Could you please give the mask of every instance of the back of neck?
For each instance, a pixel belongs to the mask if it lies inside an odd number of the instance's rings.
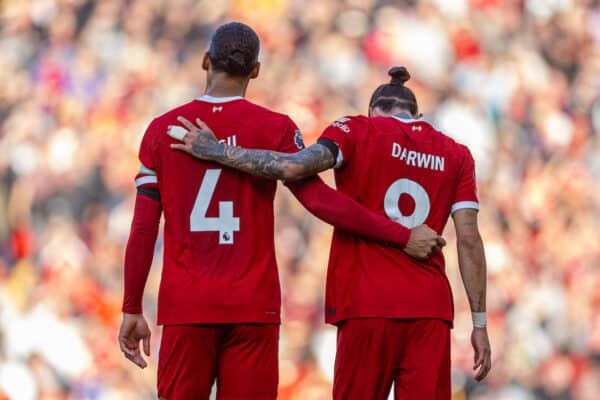
[[[234,97],[236,96],[245,97],[248,84],[248,79],[240,78],[233,78],[221,73],[215,73],[210,78],[207,83],[205,94],[214,97]]]

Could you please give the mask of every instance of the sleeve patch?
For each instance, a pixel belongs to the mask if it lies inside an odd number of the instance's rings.
[[[295,130],[294,138],[294,142],[297,147],[301,150],[305,148],[305,145],[303,141],[303,137],[301,131],[298,129]]]
[[[347,118],[342,118],[337,120],[332,123],[332,126],[336,127],[343,131],[345,134],[350,133],[351,130],[350,129],[347,124],[343,123],[349,121],[349,119]]]

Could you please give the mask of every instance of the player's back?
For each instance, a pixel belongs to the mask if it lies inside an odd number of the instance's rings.
[[[249,102],[242,98],[215,98],[204,96],[155,118],[149,127],[142,142],[140,157],[143,167],[156,173],[165,220],[165,251],[159,298],[158,322],[167,324],[237,322],[279,322],[280,294],[273,240],[273,201],[276,188],[276,182],[248,175],[213,163],[201,161],[169,148],[174,141],[167,134],[168,125],[178,125],[177,117],[182,116],[191,121],[200,118],[212,127],[218,139],[233,145],[282,151],[292,151],[295,126],[289,118]]]
[[[371,118],[363,117],[350,117],[338,120],[321,136],[338,142],[344,162],[336,171],[336,181],[338,189],[354,197],[370,209],[384,213],[390,218],[410,228],[426,223],[440,234],[443,230],[452,210],[465,207],[477,208],[477,200],[475,190],[473,161],[467,148],[438,131],[425,121],[390,117]],[[328,311],[328,320],[335,321],[350,316],[375,316],[395,318],[435,318],[452,319],[452,303],[450,290],[444,271],[443,255],[438,253],[425,263],[418,263],[399,250],[382,246],[336,230],[334,236],[328,281],[328,299],[333,304]]]

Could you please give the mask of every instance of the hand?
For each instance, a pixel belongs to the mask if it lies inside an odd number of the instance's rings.
[[[486,328],[479,328],[475,327],[472,332],[471,341],[474,351],[474,365],[473,370],[477,370],[475,377],[477,381],[483,380],[489,372],[491,368],[491,349]]]
[[[426,260],[435,252],[439,250],[446,245],[446,241],[427,225],[423,224],[411,229],[411,234],[408,243],[403,249],[406,254],[418,260]]]
[[[211,160],[211,155],[219,144],[213,132],[203,121],[198,118],[195,120],[198,127],[183,117],[179,116],[178,120],[185,128],[174,125],[169,126],[167,133],[173,138],[184,143],[171,144],[170,148],[183,151],[197,158],[205,160]]]
[[[146,356],[150,356],[150,339],[151,333],[143,314],[131,314],[123,313],[123,318],[118,337],[120,348],[126,358],[141,368],[145,368],[147,364],[140,352],[139,343],[141,339],[143,343],[143,349]]]

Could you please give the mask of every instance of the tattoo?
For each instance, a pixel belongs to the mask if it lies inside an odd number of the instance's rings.
[[[480,312],[485,311],[486,305],[486,262],[484,249],[482,240],[477,227],[477,211],[468,209],[456,211],[453,215],[458,239],[457,243],[458,249],[459,266],[463,282],[472,312]]]
[[[211,159],[224,165],[255,175],[270,179],[295,180],[314,175],[333,166],[335,162],[330,150],[320,144],[315,144],[296,153],[284,153],[266,150],[254,150],[231,146],[220,143],[216,143],[210,150]]]
[[[485,311],[485,290],[480,290],[476,293],[472,293],[472,289],[471,291],[467,291],[467,295],[469,302],[470,307],[473,312],[481,312]]]

